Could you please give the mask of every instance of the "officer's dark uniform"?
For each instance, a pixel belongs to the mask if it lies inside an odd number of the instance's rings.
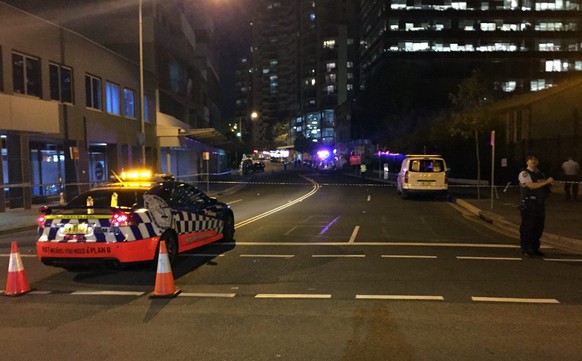
[[[545,200],[549,192],[549,186],[533,189],[524,186],[522,180],[529,175],[533,183],[546,178],[542,171],[534,172],[526,168],[520,175],[520,191],[521,199],[520,210],[521,214],[520,237],[520,243],[522,251],[532,253],[539,252],[540,244],[540,239],[544,230],[545,220]]]

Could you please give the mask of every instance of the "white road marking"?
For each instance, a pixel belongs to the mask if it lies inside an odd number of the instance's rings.
[[[548,258],[543,258],[544,261],[564,262],[582,262],[582,259],[566,259]]]
[[[262,258],[292,258],[296,255],[275,254],[241,254],[240,257]]]
[[[20,257],[23,258],[37,258],[37,255],[27,254],[20,254]],[[8,257],[11,255],[9,254],[0,254],[0,257]]]
[[[351,235],[348,243],[351,244],[353,244],[354,243],[360,228],[359,224],[357,227],[356,225]]]
[[[515,249],[519,249],[520,245],[502,244],[490,244],[468,243],[453,243],[409,242],[360,242],[356,243],[344,242],[235,242],[237,243],[232,242],[228,243],[221,243],[221,245],[252,246],[335,246],[333,247],[342,246],[397,246],[420,247],[436,247],[483,248],[494,248]]]
[[[32,291],[28,294],[35,295],[45,295],[50,294],[53,292],[51,291]]]
[[[329,294],[258,294],[254,296],[256,297],[254,298],[263,298],[288,299],[331,299],[333,295]]]
[[[456,258],[460,260],[488,260],[509,261],[522,261],[522,258],[514,257],[487,257],[467,256],[457,256]]]
[[[367,199],[368,203],[371,199],[371,195],[368,195]]]
[[[312,255],[312,258],[365,258],[366,256],[365,254],[361,254],[341,255],[331,255],[319,254],[316,254]]]
[[[230,205],[231,204],[236,203],[242,201],[242,199],[237,199],[239,200],[236,200],[226,203]]]
[[[180,257],[184,256],[187,257],[224,257],[224,254],[190,254],[186,253],[184,254],[180,254]]]
[[[311,179],[304,177],[312,183],[313,187],[311,191],[304,195],[292,201],[287,203],[268,211],[235,224],[235,229],[245,226],[256,221],[287,208],[308,198],[315,194],[320,188],[320,185],[316,182]]]
[[[417,295],[356,295],[355,297],[356,299],[371,300],[415,300],[438,301],[444,301],[444,296],[433,296],[427,295],[429,296]]]
[[[97,295],[118,296],[140,296],[144,294],[145,292],[120,291],[75,291],[70,294],[73,295]]]
[[[552,304],[559,304],[560,302],[555,299],[547,299],[525,298],[512,298],[490,297],[477,297],[475,296],[471,298],[475,302],[494,302],[517,303],[529,303]]]
[[[178,295],[178,297],[198,297],[217,298],[232,298],[236,296],[236,293],[191,293],[183,292]]]
[[[415,259],[437,259],[437,256],[421,255],[381,255],[382,258],[396,258]]]

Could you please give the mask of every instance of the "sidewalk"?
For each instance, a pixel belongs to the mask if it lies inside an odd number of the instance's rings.
[[[560,184],[554,187],[552,195],[546,200],[546,216],[545,231],[541,241],[543,246],[550,246],[554,248],[570,252],[582,253],[582,201],[566,201]],[[519,234],[520,214],[518,207],[520,200],[518,187],[512,187],[505,192],[499,191],[498,198],[494,196],[493,209],[491,205],[490,192],[488,187],[481,193],[487,193],[481,200],[466,198],[453,200],[459,205],[488,222],[518,238]]]

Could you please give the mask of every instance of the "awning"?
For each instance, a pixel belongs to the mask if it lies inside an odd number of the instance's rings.
[[[199,129],[185,129],[180,132],[180,136],[184,136],[194,140],[198,141],[214,146],[223,146],[232,142],[227,139],[224,134],[213,128],[201,128]]]

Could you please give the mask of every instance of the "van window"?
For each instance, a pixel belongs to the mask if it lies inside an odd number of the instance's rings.
[[[432,159],[424,159],[422,160],[413,160],[411,163],[410,171],[415,172],[444,172],[444,165],[442,160]]]

